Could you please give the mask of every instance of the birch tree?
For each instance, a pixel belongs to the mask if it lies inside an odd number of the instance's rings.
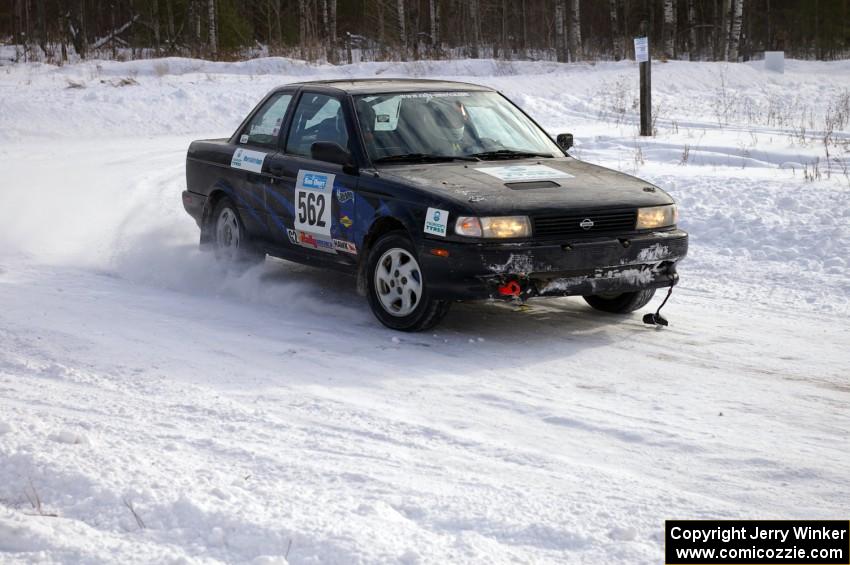
[[[689,54],[689,60],[693,61],[697,59],[698,44],[698,40],[696,22],[696,9],[695,0],[687,0],[687,17],[689,36],[688,50]]]
[[[562,62],[567,61],[565,30],[565,24],[566,0],[556,0],[555,5],[555,49],[557,61]]]
[[[401,46],[402,60],[406,60],[407,42],[406,20],[404,0],[397,0],[398,31],[399,39]]]
[[[480,58],[481,19],[480,4],[480,0],[470,0],[469,3],[471,19],[471,30],[472,52],[472,58]]]
[[[210,52],[214,58],[217,54],[218,47],[217,34],[217,24],[215,0],[208,0],[208,36]]]
[[[299,37],[301,58],[306,60],[307,28],[307,19],[306,0],[298,0],[299,31]]]
[[[730,33],[728,45],[728,61],[737,62],[739,56],[739,52],[741,33],[743,14],[743,8],[744,0],[734,0],[734,7],[732,12],[730,28]]]
[[[438,0],[429,0],[429,11],[430,33],[430,42],[432,50],[437,51],[439,48],[440,41],[439,18],[439,5]]]
[[[580,0],[572,0],[572,7],[570,17],[570,21],[569,38],[571,46],[571,53],[573,61],[582,60],[582,55],[581,19],[580,14]]]
[[[676,29],[673,2],[675,0],[664,0],[664,8],[663,13],[664,17],[663,34],[663,46],[664,54],[668,59],[672,59],[675,55],[675,41]]]
[[[619,20],[619,0],[609,0],[610,25],[611,29],[613,58],[619,60],[625,57],[624,50],[624,36],[620,29]]]

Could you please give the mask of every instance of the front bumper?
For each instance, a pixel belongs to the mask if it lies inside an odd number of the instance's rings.
[[[628,292],[645,289],[665,287],[677,283],[676,263],[687,255],[688,235],[683,230],[673,229],[613,238],[609,237],[562,242],[494,243],[462,243],[425,240],[420,251],[420,258],[430,292],[435,298],[452,300],[546,296],[562,296]],[[433,255],[435,248],[448,251],[447,258]]]

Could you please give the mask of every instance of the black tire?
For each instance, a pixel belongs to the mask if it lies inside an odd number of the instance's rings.
[[[655,293],[655,289],[646,289],[641,291],[629,292],[613,295],[594,295],[584,296],[585,301],[592,307],[597,310],[618,314],[627,314],[639,309],[646,305],[653,297]]]
[[[402,231],[392,231],[381,236],[370,249],[367,258],[367,296],[371,310],[381,323],[391,329],[408,332],[423,331],[433,327],[448,313],[451,302],[432,299],[429,295],[427,284],[418,263],[417,253],[408,235]],[[393,253],[408,260],[399,264],[410,270],[412,279],[418,282],[421,290],[415,303],[410,312],[405,315],[406,308],[402,306],[402,295],[415,296],[416,292],[408,288],[404,270],[394,272],[386,267],[393,264]],[[398,304],[398,312],[392,312],[395,304],[384,305],[394,299]],[[390,288],[381,277],[391,276],[390,284],[395,285]],[[405,294],[409,291],[414,294]]]
[[[250,266],[263,262],[265,258],[265,253],[259,250],[249,239],[242,220],[234,203],[229,197],[222,197],[216,204],[211,215],[209,228],[211,234],[212,246],[216,259],[222,262],[246,266]],[[220,229],[221,222],[227,225]]]

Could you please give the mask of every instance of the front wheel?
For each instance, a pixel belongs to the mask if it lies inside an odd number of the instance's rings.
[[[374,314],[382,324],[392,329],[411,332],[427,330],[437,324],[448,313],[450,302],[432,299],[429,295],[427,285],[417,259],[417,254],[409,238],[402,232],[391,232],[379,238],[370,251],[367,259],[368,293],[369,304]]]
[[[610,313],[623,314],[629,313],[639,309],[646,305],[653,297],[655,293],[655,289],[647,289],[638,291],[615,294],[604,294],[584,296],[585,301],[594,309]]]

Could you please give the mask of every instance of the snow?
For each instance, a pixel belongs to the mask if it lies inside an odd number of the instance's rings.
[[[636,66],[631,62],[573,65],[482,61],[314,66],[278,58],[228,64],[167,58],[123,63],[93,62],[58,68],[35,64],[0,67],[0,469],[0,562],[363,563],[658,563],[664,518],[832,518],[846,513],[848,496],[850,282],[850,179],[846,177],[848,127],[833,128],[829,160],[824,153],[825,109],[850,91],[850,62],[786,62],[785,74],[765,73],[763,64],[673,63],[653,65],[653,98],[660,109],[656,138],[635,137]],[[228,135],[267,89],[286,82],[337,76],[430,76],[484,83],[500,88],[554,134],[571,130],[579,157],[644,177],[673,194],[692,239],[679,286],[664,311],[672,325],[660,331],[641,324],[640,313],[624,319],[594,313],[579,299],[546,299],[522,309],[496,304],[460,304],[432,334],[398,335],[378,325],[348,277],[273,260],[244,272],[228,271],[197,250],[197,227],[180,207],[185,149],[191,139]]]

